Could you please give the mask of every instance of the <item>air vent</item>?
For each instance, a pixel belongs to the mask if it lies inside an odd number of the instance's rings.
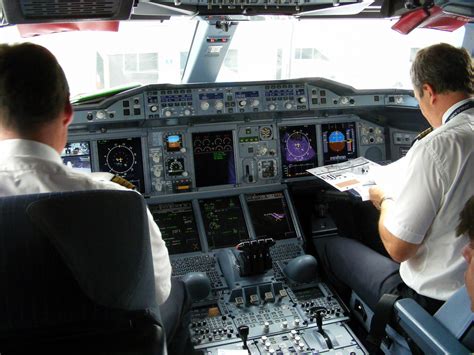
[[[21,2],[21,7],[22,13],[26,19],[73,18],[96,18],[111,17],[118,11],[119,3],[115,1],[86,1],[82,0],[72,1],[56,1],[52,0],[48,1],[37,1],[33,0],[27,1],[25,0]]]
[[[134,0],[71,0],[67,1],[61,0],[22,0],[18,1],[0,0],[8,23],[12,24],[46,22],[67,22],[77,20],[84,20],[88,19],[93,20],[113,20],[128,19],[130,15]]]

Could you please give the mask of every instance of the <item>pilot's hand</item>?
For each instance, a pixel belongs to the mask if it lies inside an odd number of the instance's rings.
[[[376,186],[370,188],[369,191],[369,197],[374,206],[379,210],[381,209],[381,203],[382,203],[384,199],[385,193],[380,187],[376,185]]]

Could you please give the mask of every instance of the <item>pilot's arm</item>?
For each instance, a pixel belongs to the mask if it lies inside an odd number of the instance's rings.
[[[420,244],[416,244],[404,241],[393,234],[385,227],[384,223],[387,215],[393,207],[394,200],[390,198],[386,198],[385,193],[381,188],[377,187],[370,188],[370,199],[381,212],[378,224],[379,235],[386,250],[393,260],[399,263],[405,261],[416,254]]]
[[[378,227],[381,240],[390,256],[397,262],[406,261],[415,255],[434,219],[440,206],[443,192],[442,181],[445,177],[436,166],[435,159],[428,149],[418,149],[414,147],[407,157],[406,173],[401,182],[400,195],[395,199],[391,199],[380,187],[373,187],[370,191],[370,198],[374,205],[381,210]]]
[[[170,294],[171,286],[171,274],[172,270],[169,257],[168,251],[159,229],[153,218],[151,213],[147,208],[147,212],[149,223],[150,239],[154,270],[155,286],[158,304],[164,303]]]

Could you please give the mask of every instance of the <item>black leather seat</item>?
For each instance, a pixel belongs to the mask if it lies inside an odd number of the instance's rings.
[[[165,334],[161,321],[155,295],[153,269],[145,204],[142,196],[132,191],[113,191],[103,190],[14,196],[0,198],[0,351],[1,355],[40,352],[63,354],[166,354]]]

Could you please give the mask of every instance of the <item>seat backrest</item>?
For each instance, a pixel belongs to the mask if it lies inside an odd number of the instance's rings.
[[[48,353],[77,354],[166,354],[166,344],[163,329],[156,300],[151,252],[145,202],[140,194],[132,191],[89,191],[35,194],[0,198],[0,354],[30,353],[43,350]]]

